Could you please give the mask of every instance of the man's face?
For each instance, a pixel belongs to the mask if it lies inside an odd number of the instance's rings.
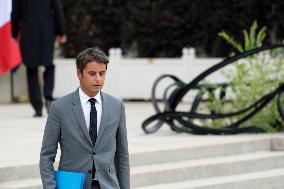
[[[92,97],[96,95],[102,88],[104,84],[105,77],[106,71],[106,64],[95,62],[97,61],[93,61],[93,62],[88,63],[83,71],[77,70],[77,75],[80,81],[80,86],[83,91],[89,96]]]

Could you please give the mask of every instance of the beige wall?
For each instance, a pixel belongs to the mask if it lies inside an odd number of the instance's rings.
[[[125,99],[150,99],[152,86],[157,77],[163,74],[174,74],[184,81],[187,82],[191,81],[196,76],[216,63],[220,62],[222,58],[196,58],[194,51],[192,53],[190,49],[183,49],[183,56],[179,58],[157,58],[153,59],[143,58],[128,58],[122,57],[120,49],[110,51],[110,63],[105,84],[103,91],[107,92],[115,96]],[[70,59],[54,58],[55,67],[55,86],[53,94],[55,98],[61,97],[75,90],[79,85],[76,73],[75,59]],[[15,84],[14,88],[16,97],[20,97],[20,100],[27,100],[27,91],[25,67],[22,65],[15,75]],[[10,73],[0,76],[0,87],[1,91],[0,96],[0,103],[7,103],[11,102],[10,91]],[[224,80],[218,73],[207,79],[216,82]],[[164,90],[163,87],[157,91],[157,96],[161,97]],[[39,73],[40,74],[44,73],[42,69]],[[162,87],[168,84],[166,81]]]

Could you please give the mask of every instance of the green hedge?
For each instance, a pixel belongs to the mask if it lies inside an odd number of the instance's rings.
[[[178,0],[174,1],[162,0],[144,0],[140,1],[128,0],[63,0],[66,22],[67,35],[69,40],[67,44],[63,46],[63,52],[65,57],[75,57],[80,50],[92,46],[98,46],[107,52],[110,47],[121,47],[124,54],[142,57],[177,57],[181,55],[181,48],[188,46],[192,46],[196,48],[199,56],[225,56],[233,49],[216,35],[223,29],[233,35],[241,41],[242,35],[240,28],[248,28],[254,19],[258,20],[260,25],[267,26],[269,35],[265,43],[274,43],[283,39],[284,29],[284,12],[282,9],[284,6],[284,1],[278,0],[218,0],[214,1],[206,0],[202,1],[196,0]]]

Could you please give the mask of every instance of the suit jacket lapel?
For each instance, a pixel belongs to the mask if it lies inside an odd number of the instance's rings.
[[[109,118],[109,109],[110,109],[109,105],[106,95],[102,92],[101,91],[102,105],[102,114],[101,121],[98,133],[97,141],[96,142],[96,146],[98,146],[100,141],[102,140],[102,136],[105,128],[108,122]]]
[[[73,94],[73,99],[72,104],[73,104],[72,108],[76,118],[80,126],[88,140],[91,145],[92,143],[91,138],[90,138],[87,127],[86,122],[84,118],[84,115],[80,100],[79,95],[79,90],[77,89]]]

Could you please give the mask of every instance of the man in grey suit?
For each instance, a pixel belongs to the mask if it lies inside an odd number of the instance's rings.
[[[40,157],[40,172],[44,189],[55,189],[56,187],[53,164],[57,153],[58,143],[60,144],[61,154],[58,170],[77,172],[85,173],[84,189],[130,189],[130,176],[129,157],[124,105],[122,101],[107,94],[101,91],[103,86],[107,69],[108,59],[104,52],[97,48],[89,48],[79,54],[76,61],[77,73],[80,83],[80,87],[74,92],[57,100],[52,103],[46,124],[43,139]]]

